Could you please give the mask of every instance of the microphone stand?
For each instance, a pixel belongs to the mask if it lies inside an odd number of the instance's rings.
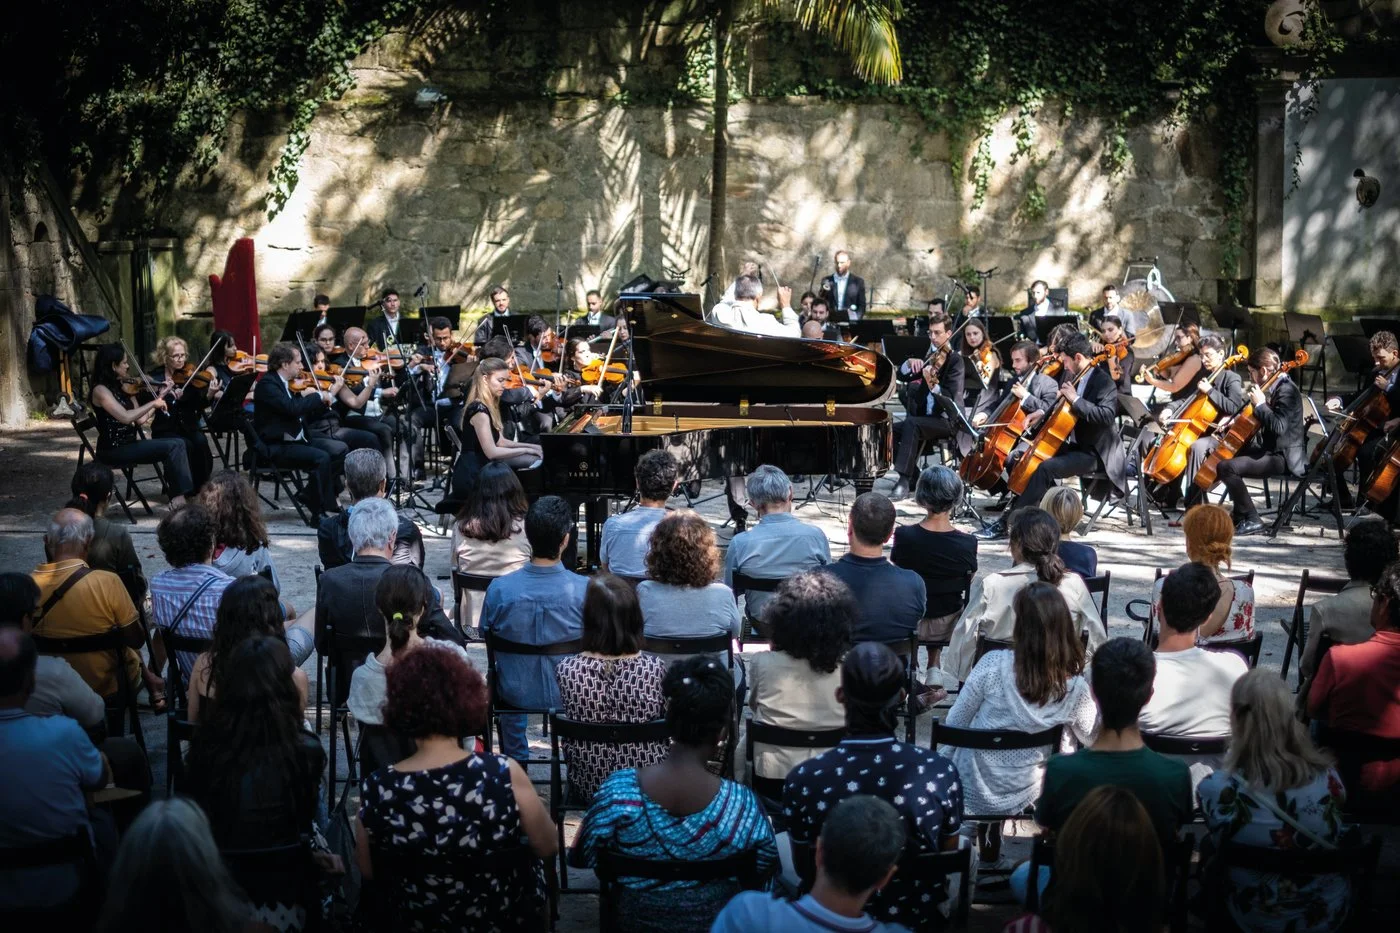
[[[636,387],[632,381],[632,374],[635,369],[635,362],[633,348],[633,327],[630,321],[627,326],[628,336],[626,342],[627,373],[625,377],[622,402],[623,406],[621,425],[622,434],[631,434],[633,429],[633,415],[635,407],[635,400],[634,391]],[[600,378],[600,383],[605,379],[606,371]]]
[[[404,507],[405,502],[411,507],[433,512],[433,507],[420,492],[410,490],[407,496],[404,496],[400,458],[402,448],[404,431],[403,420],[405,413],[411,418],[411,412],[405,412],[408,406],[404,406],[395,414],[394,425],[393,452],[395,487],[393,500],[396,508]],[[429,408],[418,384],[416,375],[410,371],[409,360],[406,356],[393,328],[388,328],[386,332],[390,344],[399,351],[403,360],[407,385],[411,387],[412,395],[420,407],[436,415],[434,409]],[[392,367],[388,368],[392,378]],[[409,440],[411,456],[411,435]]]
[[[563,288],[562,271],[556,272],[555,301],[555,324],[554,328],[556,335],[560,332],[562,294]]]

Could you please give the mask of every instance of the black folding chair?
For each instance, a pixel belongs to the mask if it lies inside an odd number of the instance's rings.
[[[1108,631],[1108,617],[1109,595],[1111,583],[1111,572],[1105,570],[1102,574],[1084,579],[1086,589],[1090,595],[1095,597],[1099,607],[1101,624],[1106,638]]]
[[[32,908],[10,908],[3,911],[6,929],[18,933],[43,930],[87,930],[92,928],[102,904],[101,882],[89,834],[84,830],[70,836],[13,848],[0,848],[0,878],[10,875],[22,875],[32,869],[71,866],[77,874],[77,884],[72,894],[63,901],[49,906]]]
[[[936,750],[940,745],[944,745],[978,751],[1001,751],[1049,748],[1051,755],[1057,754],[1061,746],[1064,726],[1057,726],[1035,733],[1030,733],[1013,730],[987,730],[945,726],[936,717],[931,724],[930,748]],[[964,814],[965,821],[994,822],[1020,818],[1025,814],[1019,813],[1003,814]]]
[[[151,464],[153,475],[144,477],[136,477],[136,469],[143,464],[103,464],[121,473],[127,484],[124,493],[120,484],[114,483],[113,492],[128,521],[134,525],[136,521],[131,511],[129,500],[135,497],[148,516],[155,514],[140,488],[142,483],[157,482],[164,488],[165,484],[163,473],[159,464]],[[69,421],[80,439],[78,469],[89,458],[96,462],[103,463],[97,453],[95,442],[90,438],[89,433],[97,431],[95,415],[87,405],[77,404]]]
[[[645,652],[662,657],[668,664],[680,657],[699,655],[713,655],[724,654],[728,670],[733,674],[735,667],[733,641],[728,633],[709,636],[691,637],[649,636],[645,638],[643,648]],[[740,665],[740,681],[736,688],[736,699],[732,720],[721,763],[724,775],[731,778],[734,774],[738,730],[741,702],[737,701],[745,693],[744,670]]]
[[[917,660],[918,642],[916,629],[907,638],[885,643],[889,648],[904,659],[906,664],[905,707],[899,714],[905,718],[905,727],[906,741],[911,743],[915,741],[917,717],[919,713],[918,704],[918,675]]]
[[[339,739],[343,737],[347,766],[344,794],[348,794],[353,783],[360,776],[357,764],[356,746],[352,740],[350,724],[352,717],[347,704],[351,677],[367,656],[383,650],[387,637],[383,635],[347,635],[336,633],[332,624],[323,636],[328,649],[325,668],[332,711],[329,727],[328,782],[331,806],[336,805],[337,772],[338,768],[337,749]]]
[[[1248,639],[1234,641],[1207,643],[1200,646],[1207,650],[1221,652],[1233,652],[1242,656],[1250,669],[1256,668],[1258,663],[1263,641],[1263,633],[1257,632]]]
[[[635,878],[655,882],[647,887],[673,882],[716,883],[731,881],[736,889],[753,888],[760,884],[757,871],[757,852],[750,850],[720,859],[673,861],[654,860],[624,855],[601,848],[596,855],[595,872],[600,882],[599,911],[599,930],[615,930],[620,926],[617,905],[618,890],[621,878]]]
[[[469,592],[484,594],[489,586],[497,577],[485,576],[454,569],[451,574],[454,596],[454,614],[453,621],[461,633],[466,637],[470,614],[462,612],[462,601],[465,594]]]
[[[1204,737],[1196,737],[1157,733],[1142,732],[1141,736],[1146,747],[1163,755],[1186,756],[1222,755],[1226,752],[1230,736]]]
[[[394,847],[372,844],[370,853],[375,878],[365,880],[361,889],[359,910],[367,922],[366,929],[389,931],[409,928],[412,918],[409,905],[399,902],[408,880],[419,881],[428,875],[471,883],[488,871],[495,877],[528,877],[539,857],[529,845],[512,845],[503,849],[447,847],[430,855],[422,851],[404,851]],[[550,918],[542,915],[533,922],[526,918],[521,928],[533,930],[544,929]],[[556,894],[552,873],[547,872],[549,904],[552,908]],[[478,929],[464,919],[461,929]]]
[[[108,652],[112,653],[113,675],[117,688],[115,709],[109,702],[106,716],[108,733],[114,737],[127,734],[123,725],[124,716],[129,725],[130,733],[145,753],[146,745],[141,727],[136,688],[132,686],[127,675],[126,651],[130,648],[120,628],[113,628],[106,632],[87,636],[57,637],[42,635],[36,632],[32,636],[39,654],[60,657],[71,655]]]
[[[963,930],[967,928],[971,893],[971,840],[958,837],[958,848],[948,851],[905,853],[899,858],[897,876],[905,878],[936,879],[941,877],[945,880],[952,875],[959,875],[957,903],[948,925],[939,928],[947,930]],[[814,848],[811,844],[792,842],[792,864],[800,878],[803,892],[809,892],[815,880]],[[924,904],[923,909],[930,910],[937,909],[937,904]]]
[[[168,708],[166,717],[167,729],[166,751],[167,755],[167,771],[166,794],[171,796],[185,779],[181,742],[193,740],[195,726],[189,719],[187,688],[178,661],[177,652],[201,654],[210,650],[212,638],[180,634],[162,629],[162,637],[167,650],[166,690]]]
[[[1310,569],[1305,568],[1302,573],[1292,616],[1288,623],[1283,623],[1287,636],[1287,641],[1281,667],[1280,676],[1286,681],[1295,646],[1299,656],[1296,690],[1301,688],[1304,678],[1302,667],[1302,656],[1308,636],[1305,600],[1309,591],[1333,595],[1341,592],[1350,581],[1346,578],[1313,573]]]
[[[1351,884],[1348,919],[1340,930],[1378,929],[1369,914],[1382,846],[1382,837],[1377,834],[1359,844],[1338,846],[1334,849],[1306,848],[1267,848],[1227,842],[1219,848],[1213,870],[1229,873],[1232,868],[1288,879],[1291,885],[1301,887],[1311,878],[1322,876],[1336,876],[1348,879]],[[1238,930],[1228,909],[1224,894],[1232,888],[1225,884],[1217,886],[1217,895],[1208,899],[1208,930]]]
[[[307,920],[301,930],[314,932],[323,929],[319,889],[320,872],[313,860],[309,837],[297,842],[280,846],[246,849],[222,849],[220,853],[226,866],[250,902],[256,906],[293,905],[303,908]]]
[[[757,775],[755,769],[755,744],[810,750],[825,750],[836,747],[847,735],[845,727],[829,730],[802,730],[785,728],[757,721],[749,717],[746,723],[745,753],[746,771],[746,783],[766,804],[775,802],[778,806],[767,807],[776,832],[782,832],[781,801],[785,778],[763,777]]]
[[[493,727],[500,744],[499,748],[504,749],[504,730],[500,721],[501,715],[541,715],[548,722],[549,707],[520,707],[505,701],[499,694],[500,675],[498,666],[500,656],[516,656],[556,658],[579,654],[583,649],[582,642],[578,639],[552,644],[534,645],[512,641],[501,637],[490,631],[483,632],[486,646],[489,694],[486,727],[486,750],[490,750]],[[536,764],[549,765],[551,758],[531,758],[527,755],[525,765]]]
[[[1400,739],[1387,738],[1349,730],[1336,729],[1324,725],[1319,728],[1318,745],[1331,751],[1337,760],[1337,768],[1344,786],[1348,789],[1346,809],[1348,817],[1358,822],[1394,824],[1400,822],[1400,801],[1393,790],[1370,794],[1363,789],[1362,770],[1368,764],[1400,761]]]
[[[781,584],[784,578],[764,578],[754,577],[735,571],[732,577],[732,589],[736,603],[744,598],[744,612],[739,640],[739,650],[742,652],[746,644],[769,644],[769,638],[762,634],[757,627],[759,620],[749,612],[747,593],[773,593]]]

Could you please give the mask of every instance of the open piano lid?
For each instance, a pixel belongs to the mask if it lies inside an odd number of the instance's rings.
[[[756,404],[862,404],[883,402],[892,393],[894,370],[888,358],[872,349],[852,344],[746,333],[706,323],[699,295],[676,293],[623,293],[618,300],[633,335],[633,354],[648,397],[659,395],[667,402],[707,402],[737,404],[743,399]],[[613,359],[625,359],[625,349],[619,345]]]

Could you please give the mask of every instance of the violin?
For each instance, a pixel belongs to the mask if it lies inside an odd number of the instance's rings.
[[[268,372],[268,353],[259,353],[254,358],[254,371],[260,374]]]
[[[1165,379],[1170,369],[1183,363],[1197,351],[1194,341],[1188,343],[1187,346],[1174,353],[1162,357],[1150,366],[1144,366],[1134,378],[1134,381],[1140,384],[1146,384],[1148,374],[1157,379]]]
[[[1191,446],[1209,431],[1220,414],[1211,402],[1207,393],[1198,389],[1196,395],[1172,419],[1175,423],[1159,438],[1143,468],[1144,475],[1158,483],[1167,484],[1175,482],[1186,468]],[[1218,375],[1248,360],[1248,347],[1239,344],[1234,355],[1226,359],[1204,380],[1213,385]]]
[[[1254,413],[1253,404],[1248,405],[1225,426],[1220,444],[1205,459],[1194,478],[1194,484],[1203,490],[1210,490],[1216,484],[1218,466],[1222,461],[1232,459],[1251,440],[1261,427],[1261,421]],[[1275,382],[1290,371],[1305,365],[1309,359],[1307,351],[1300,349],[1295,353],[1294,361],[1285,362],[1260,388],[1266,395]]]
[[[973,351],[971,358],[974,368],[983,384],[990,385],[1000,364],[999,355],[990,345],[985,345]]]
[[[926,356],[921,374],[924,380],[930,389],[937,387],[939,383],[939,375],[943,366],[951,354],[953,341],[950,337],[943,346],[932,351]]]
[[[181,388],[191,387],[200,391],[207,390],[211,382],[217,375],[211,367],[196,371],[193,365],[187,363],[180,369],[170,374],[170,379],[174,386]]]
[[[319,390],[329,390],[337,377],[326,371],[317,369],[310,372],[304,370],[292,379],[288,385],[291,392],[300,392],[313,386]]]
[[[451,366],[476,360],[476,348],[472,345],[463,342],[453,341],[444,350],[444,365]]]
[[[510,371],[505,385],[505,389],[517,389],[528,385],[537,386],[551,382],[557,374],[547,369],[536,369],[527,371],[518,366]]]
[[[542,335],[539,347],[541,361],[548,364],[557,365],[561,357],[562,349],[559,345],[558,338],[552,326]]]
[[[629,377],[626,365],[622,363],[612,363],[607,365],[605,370],[603,359],[596,359],[585,366],[581,374],[583,384],[591,384],[600,385],[604,383],[613,384],[621,384]]]
[[[241,350],[236,350],[232,358],[228,359],[225,364],[229,371],[234,375],[255,371],[257,362],[253,356]],[[262,358],[265,365],[265,354]]]

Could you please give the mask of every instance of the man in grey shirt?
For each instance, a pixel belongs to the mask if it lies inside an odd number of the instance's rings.
[[[647,577],[646,557],[652,529],[666,516],[666,504],[675,489],[679,467],[677,459],[666,450],[653,450],[641,455],[635,467],[639,504],[629,511],[611,516],[603,525],[600,552],[601,570],[620,576],[639,579]]]
[[[735,572],[757,579],[781,580],[800,572],[811,570],[831,563],[830,548],[824,532],[815,527],[804,524],[792,514],[793,494],[791,481],[781,469],[770,465],[761,465],[747,478],[746,489],[749,500],[759,513],[759,521],[753,529],[733,536],[727,551],[724,572],[724,583],[732,588]],[[752,618],[758,618],[763,605],[769,597],[769,593],[751,592],[746,595],[746,612]]]
[[[103,726],[105,719],[105,704],[64,658],[40,655],[37,660],[34,689],[24,705],[25,712],[41,716],[63,715],[73,719],[85,730],[91,732]],[[24,633],[31,633],[39,610],[40,589],[28,574],[12,572],[0,574],[0,627],[14,626]]]

